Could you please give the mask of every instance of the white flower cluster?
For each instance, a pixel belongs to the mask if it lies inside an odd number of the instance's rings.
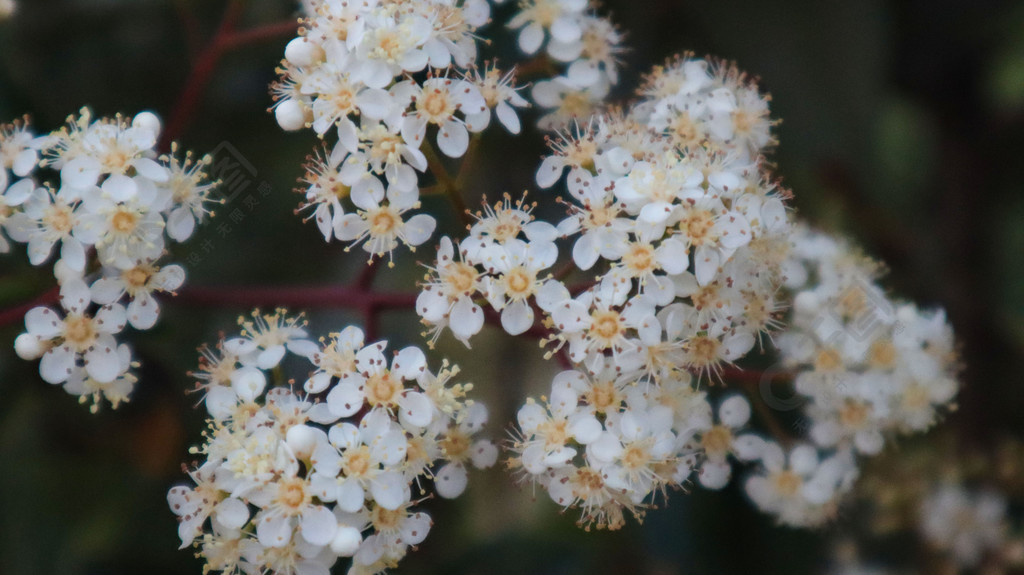
[[[352,557],[351,574],[376,574],[396,565],[409,549],[424,541],[432,525],[430,517],[411,508],[429,493],[426,480],[431,479],[438,496],[456,498],[467,486],[467,466],[490,467],[497,459],[497,449],[490,441],[473,438],[488,420],[485,406],[464,398],[471,385],[450,383],[458,368],[445,366],[436,374],[427,369],[424,353],[414,346],[399,350],[388,360],[385,340],[367,344],[360,329],[349,326],[317,344],[307,338],[304,321],[279,310],[266,316],[255,311],[251,319],[241,318],[242,333],[203,351],[196,377],[211,418],[206,444],[196,450],[206,459],[191,475],[195,487],[174,487],[167,496],[172,510],[179,517],[182,546],[197,545],[210,570],[232,573],[276,573],[284,575],[326,575],[340,557]],[[300,392],[274,377],[289,363],[289,355],[309,361],[313,369]]]
[[[650,127],[641,118],[613,116],[595,120],[572,136],[552,142],[555,153],[544,159],[536,177],[541,188],[549,188],[559,181],[568,167],[567,185],[573,199],[567,218],[556,225],[534,220],[529,206],[507,200],[486,210],[459,245],[457,260],[453,242],[445,239],[416,309],[426,324],[436,331],[448,326],[464,342],[482,327],[482,317],[473,299],[480,294],[501,315],[503,327],[514,336],[527,330],[535,323],[531,302],[547,313],[552,339],[568,346],[571,361],[596,368],[609,352],[624,370],[641,369],[653,379],[674,366],[700,372],[712,371],[750,351],[759,335],[774,326],[777,304],[774,296],[781,280],[781,264],[789,248],[790,227],[784,201],[787,195],[769,182],[762,161],[737,160],[746,154],[733,153],[736,140],[705,139],[695,147],[678,147],[671,137]],[[580,270],[607,269],[590,288],[574,295],[560,281],[540,275],[558,259],[554,239],[577,236],[572,249],[573,262]],[[676,73],[707,66],[686,63],[676,68]],[[649,109],[646,100],[634,109]]]
[[[888,434],[922,432],[932,425],[942,409],[949,409],[957,388],[952,332],[941,312],[924,314],[911,305],[895,306],[875,283],[879,267],[841,241],[801,226],[794,231],[790,259],[785,262],[786,286],[795,293],[792,317],[785,330],[773,337],[785,366],[795,373],[794,390],[803,401],[801,425],[807,429],[812,444],[794,448],[785,459],[777,448],[762,454],[763,471],[746,482],[746,490],[758,507],[776,516],[781,523],[798,526],[817,525],[833,514],[840,497],[849,491],[858,473],[857,454],[872,455],[881,452]]]
[[[61,250],[54,264],[54,274],[60,284],[60,311],[38,306],[25,314],[26,331],[14,341],[17,354],[27,360],[42,358],[39,371],[43,379],[91,402],[94,410],[104,398],[115,406],[126,400],[136,378],[128,371],[132,364],[130,351],[113,338],[128,324],[141,331],[153,327],[160,310],[154,292],[173,292],[185,281],[183,267],[158,263],[165,251],[165,237],[178,242],[186,241],[206,215],[213,184],[205,180],[204,168],[210,159],[196,160],[189,154],[158,156],[154,150],[160,130],[160,121],[153,113],[142,112],[129,123],[121,118],[94,120],[87,108],[78,117],[69,119],[67,127],[43,137],[34,137],[25,122],[0,127],[0,251],[10,248],[2,233],[25,245],[32,265],[47,263],[58,242]],[[37,168],[59,170],[59,187],[37,181]]]
[[[333,150],[311,159],[306,176],[305,201],[299,209],[309,209],[325,239],[335,237],[353,246],[359,244],[374,257],[389,253],[401,242],[413,248],[428,240],[437,223],[432,216],[423,213],[409,218],[405,213],[419,206],[419,173],[438,161],[427,138],[435,139],[438,149],[449,158],[461,158],[468,149],[471,135],[488,127],[492,111],[509,132],[518,133],[520,124],[514,108],[528,105],[515,89],[513,77],[492,66],[477,69],[477,29],[489,22],[490,6],[485,0],[469,0],[459,3],[442,0],[410,0],[395,2],[324,0],[311,7],[300,36],[288,44],[275,92],[275,113],[279,124],[287,131],[310,127],[322,137],[337,127],[338,141]],[[342,204],[348,198],[352,207]]]
[[[701,139],[683,142],[647,121],[652,109],[685,115],[684,95],[702,103],[714,91],[732,89],[724,79],[737,75],[710,72],[704,61],[684,61],[657,76],[687,92],[640,102],[630,115],[600,118],[553,143],[554,154],[544,159],[536,177],[541,188],[553,187],[568,170],[567,185],[572,198],[567,218],[556,225],[534,220],[531,206],[507,199],[487,208],[460,243],[444,238],[417,302],[417,311],[436,339],[445,326],[466,345],[485,323],[481,300],[499,313],[502,328],[514,335],[540,328],[554,348],[547,357],[564,352],[574,367],[556,377],[546,406],[531,401],[519,413],[520,433],[513,465],[544,486],[558,503],[583,509],[582,524],[616,528],[622,525],[623,510],[638,514],[657,494],[679,484],[698,466],[700,484],[715,490],[728,484],[733,460],[758,460],[767,448],[761,437],[738,433],[750,417],[750,405],[742,396],[730,396],[719,405],[717,422],[705,394],[695,391],[691,373],[717,378],[722,366],[747,355],[764,333],[776,327],[778,289],[791,228],[784,202],[786,194],[771,185],[755,145],[771,139],[752,141],[708,127],[717,117],[699,116]],[[555,240],[575,236],[571,263],[579,270],[600,272],[593,281],[573,289],[546,273],[559,256]],[[544,314],[543,329],[534,325],[537,310]],[[822,470],[822,486],[832,477]]]
[[[806,411],[811,420],[810,437],[821,447],[853,445],[860,454],[876,454],[883,448],[886,434],[922,432],[932,426],[943,409],[949,408],[958,388],[956,377],[958,366],[952,331],[942,310],[924,313],[911,304],[893,303],[875,282],[878,265],[853,251],[846,243],[803,228],[793,238],[792,260],[787,264],[787,286],[796,292],[791,325],[776,339],[785,364],[798,370],[794,387],[809,400]]]
[[[510,20],[508,27],[518,30],[518,45],[525,54],[532,55],[544,47],[546,56],[564,67],[563,74],[548,80],[541,80],[534,85],[531,95],[536,105],[548,111],[538,122],[540,129],[556,130],[568,127],[572,122],[585,120],[598,112],[602,107],[611,87],[618,83],[619,55],[626,50],[621,45],[623,36],[609,19],[593,15],[598,3],[585,0],[528,0],[520,4],[520,11]]]
[[[999,555],[1009,544],[1008,504],[1005,497],[1000,493],[989,490],[969,490],[957,483],[947,482],[935,487],[922,502],[920,510],[920,528],[922,536],[933,547],[948,554],[959,567],[969,569],[977,567],[988,554]]]

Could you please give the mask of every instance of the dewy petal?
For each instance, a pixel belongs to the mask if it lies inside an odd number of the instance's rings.
[[[463,493],[468,483],[468,475],[465,468],[461,463],[451,462],[442,467],[435,475],[435,487],[438,494],[442,497],[449,499],[454,499]]]
[[[338,524],[336,517],[328,508],[321,506],[317,506],[306,509],[302,514],[300,522],[301,533],[303,538],[314,545],[321,546],[329,544],[336,532]]]

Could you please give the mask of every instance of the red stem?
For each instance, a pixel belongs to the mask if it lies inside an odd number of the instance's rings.
[[[174,300],[190,305],[202,306],[233,305],[245,307],[269,306],[276,305],[298,307],[326,307],[356,309],[364,312],[385,309],[414,308],[417,293],[385,292],[372,291],[361,286],[339,286],[285,287],[215,286],[181,288],[179,297]]]
[[[243,12],[244,0],[232,0],[225,11],[220,24],[212,39],[199,56],[191,72],[172,112],[159,144],[159,149],[168,150],[171,142],[177,139],[184,131],[194,116],[200,100],[221,58],[226,52],[244,45],[296,31],[298,23],[292,21],[270,24],[243,31],[235,31],[235,25]]]
[[[54,287],[34,299],[22,304],[9,308],[0,311],[0,326],[4,326],[22,321],[26,313],[35,307],[48,305],[58,302],[59,292],[58,287]]]

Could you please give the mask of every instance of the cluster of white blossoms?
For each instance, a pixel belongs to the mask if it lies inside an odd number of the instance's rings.
[[[878,454],[888,434],[921,432],[932,426],[944,409],[949,409],[958,388],[956,377],[959,366],[951,329],[942,311],[924,312],[912,304],[893,303],[875,282],[880,266],[852,250],[846,243],[803,228],[793,239],[793,249],[787,272],[787,286],[796,291],[790,326],[776,339],[784,362],[797,370],[795,390],[807,398],[806,413],[811,418],[810,435],[819,447],[852,446],[861,454]]]
[[[948,555],[957,566],[966,569],[976,568],[987,556],[1000,555],[1008,549],[1010,541],[1009,535],[1008,504],[1004,494],[990,490],[969,490],[959,483],[947,482],[935,486],[921,503],[919,525],[922,537],[934,548]]]
[[[303,181],[305,200],[299,210],[308,210],[328,242],[335,237],[353,246],[360,244],[373,257],[391,253],[400,243],[416,248],[431,236],[437,223],[431,214],[409,215],[420,205],[419,173],[429,170],[439,183],[447,177],[430,141],[446,156],[460,159],[468,150],[471,133],[479,133],[489,125],[492,113],[511,133],[519,133],[520,123],[515,108],[528,105],[515,89],[513,74],[503,72],[493,65],[477,66],[477,29],[489,22],[490,6],[485,0],[468,0],[458,3],[441,0],[411,0],[396,2],[325,0],[308,5],[300,35],[287,45],[278,83],[274,85],[276,118],[284,130],[296,130],[310,126],[321,138],[336,130],[338,143],[311,158]]]
[[[957,390],[956,373],[958,368],[951,330],[942,312],[923,313],[912,305],[898,305],[890,301],[875,281],[880,272],[877,264],[852,250],[846,243],[801,225],[793,232],[790,258],[784,263],[787,288],[793,292],[793,309],[785,330],[773,337],[784,367],[793,374],[796,397],[803,399],[800,427],[807,431],[811,443],[795,448],[784,458],[781,451],[762,453],[763,472],[749,479],[745,488],[756,505],[785,524],[797,526],[816,525],[832,516],[841,496],[849,491],[858,473],[857,455],[875,455],[883,449],[887,435],[922,432],[934,424],[941,411],[950,409]]]
[[[602,109],[611,87],[618,83],[619,55],[626,50],[621,44],[623,36],[609,19],[594,14],[598,3],[585,0],[528,0],[520,4],[520,10],[508,23],[509,27],[518,30],[518,45],[525,54],[534,55],[544,48],[544,54],[561,68],[561,74],[552,78],[538,81],[531,90],[532,101],[547,112],[538,121],[539,128],[546,130],[566,129],[573,121],[584,121]]]
[[[14,341],[18,355],[27,360],[40,359],[41,378],[52,384],[63,384],[65,389],[96,409],[103,398],[115,406],[127,399],[135,380],[130,350],[113,338],[128,325],[143,331],[155,325],[160,309],[154,293],[172,293],[183,284],[185,274],[181,265],[161,263],[167,240],[183,242],[191,236],[197,223],[205,219],[213,183],[206,181],[204,171],[209,159],[196,160],[191,154],[158,156],[154,149],[161,129],[158,117],[145,111],[129,122],[122,118],[94,119],[88,109],[69,119],[66,128],[35,138],[26,121],[0,127],[0,252],[10,249],[3,235],[26,245],[30,262],[36,266],[49,262],[59,243],[59,254],[52,267],[60,287],[59,310],[43,306],[30,310],[25,317],[26,331]],[[59,180],[51,184],[38,179],[44,170],[59,172]]]
[[[205,444],[193,451],[206,459],[190,474],[195,486],[171,488],[167,499],[178,519],[182,548],[194,544],[210,570],[231,573],[275,573],[283,575],[326,575],[339,558],[352,558],[351,574],[373,574],[395,566],[407,552],[425,539],[432,525],[430,517],[412,507],[430,494],[430,482],[439,496],[454,499],[467,487],[467,466],[489,467],[497,461],[497,449],[490,441],[473,438],[487,421],[486,407],[465,398],[472,385],[450,383],[459,370],[445,364],[437,374],[429,370],[422,350],[410,346],[387,357],[387,341],[367,343],[361,330],[350,326],[317,343],[309,339],[303,319],[278,311],[240,319],[241,333],[203,350],[196,378],[210,416]],[[280,379],[281,370],[291,365],[289,357],[308,365],[308,377],[300,389]]]
[[[531,401],[521,410],[512,466],[547,489],[558,504],[582,508],[584,525],[614,528],[623,525],[623,510],[638,514],[661,492],[684,481],[694,469],[702,486],[717,490],[729,483],[733,462],[763,460],[770,467],[779,459],[760,437],[740,431],[750,418],[750,404],[739,394],[722,400],[716,410],[697,386],[701,380],[719,380],[723,367],[745,356],[766,333],[777,327],[780,305],[775,296],[783,280],[782,265],[789,250],[791,226],[784,201],[788,194],[774,186],[759,154],[772,138],[748,138],[751,131],[767,131],[771,124],[765,113],[730,110],[726,115],[745,127],[728,131],[709,127],[722,119],[713,113],[688,115],[687,108],[707,110],[707,100],[746,100],[735,91],[758,94],[755,86],[738,82],[735,71],[692,58],[658,70],[648,82],[661,87],[624,114],[595,118],[552,143],[554,154],[544,159],[536,177],[541,188],[551,188],[566,174],[568,217],[556,224],[534,220],[532,206],[506,199],[480,213],[468,236],[457,243],[444,237],[417,302],[417,311],[435,340],[445,327],[466,345],[485,323],[483,303],[499,314],[502,327],[512,335],[539,330],[552,348],[547,357],[562,353],[573,368],[556,377],[547,404]],[[559,259],[555,240],[573,238],[571,267],[594,274],[592,281],[570,287],[546,271]],[[701,137],[682,140],[677,132],[649,121],[653,113],[682,117]],[[801,468],[802,473],[820,475],[819,484],[835,489],[846,476],[829,474],[837,465],[822,463],[823,471]]]

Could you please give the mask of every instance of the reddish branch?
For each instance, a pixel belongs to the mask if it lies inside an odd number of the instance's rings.
[[[190,287],[182,288],[176,301],[189,305],[202,306],[235,305],[245,307],[274,306],[303,307],[327,307],[351,309],[365,312],[389,309],[414,308],[417,293],[411,293],[374,291],[366,287],[345,285],[341,286],[295,287],[210,286],[204,287]]]
[[[17,323],[23,321],[25,314],[30,310],[38,306],[43,306],[52,304],[57,302],[59,294],[58,288],[54,287],[34,299],[22,304],[9,308],[0,310],[0,326],[4,326]]]
[[[222,56],[229,51],[245,45],[296,32],[298,25],[297,21],[279,22],[242,31],[236,31],[235,26],[243,11],[244,5],[243,0],[232,0],[226,10],[220,24],[211,41],[199,55],[173,110],[159,145],[160,150],[168,150],[170,143],[181,135],[194,116],[200,100]]]

